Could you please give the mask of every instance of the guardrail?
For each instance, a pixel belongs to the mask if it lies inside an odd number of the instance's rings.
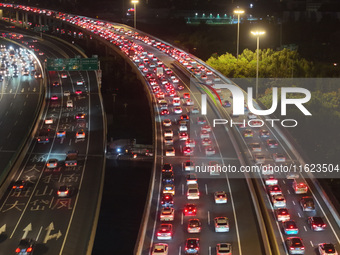
[[[34,139],[34,134],[37,132],[39,124],[39,119],[41,119],[46,104],[45,99],[47,91],[47,82],[45,78],[45,70],[42,66],[38,58],[37,58],[33,52],[33,55],[39,64],[42,71],[42,78],[40,81],[44,83],[44,85],[40,84],[40,87],[43,89],[39,95],[38,103],[32,123],[28,130],[27,134],[22,141],[20,146],[12,157],[0,176],[0,197],[2,197],[6,191],[12,180],[15,174],[15,170],[19,167],[24,158],[25,155],[28,150],[31,143]],[[31,51],[30,49],[12,40],[6,38],[0,37],[3,39],[19,46],[27,50]]]

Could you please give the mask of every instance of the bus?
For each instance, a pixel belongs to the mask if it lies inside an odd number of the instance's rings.
[[[295,179],[294,180],[292,186],[295,193],[296,194],[303,194],[307,193],[308,189],[308,187],[305,181],[303,181],[305,180],[301,178],[297,178]]]

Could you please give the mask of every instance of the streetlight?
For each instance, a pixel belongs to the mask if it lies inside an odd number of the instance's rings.
[[[130,2],[134,4],[134,27],[136,30],[136,4],[140,3],[139,2],[138,0],[133,0]]]
[[[251,31],[251,35],[252,34],[257,37],[257,61],[256,78],[256,94],[255,98],[257,99],[258,95],[258,77],[259,61],[259,40],[260,36],[264,35],[265,33],[265,31],[261,31],[257,30],[255,31]]]
[[[236,55],[238,60],[239,50],[239,31],[240,19],[240,15],[244,13],[244,10],[238,9],[237,9],[233,11],[235,12],[233,13],[237,14],[238,18],[238,22],[237,37],[237,53]]]

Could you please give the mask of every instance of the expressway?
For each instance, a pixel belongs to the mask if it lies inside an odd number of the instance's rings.
[[[28,238],[35,240],[34,254],[86,254],[89,246],[89,240],[93,232],[93,227],[96,223],[96,211],[99,205],[104,164],[104,145],[105,141],[102,102],[95,72],[91,71],[73,71],[71,72],[49,72],[47,78],[46,106],[41,119],[38,124],[38,130],[21,165],[17,170],[12,183],[0,201],[0,220],[2,241],[0,245],[0,254],[10,254],[14,253],[21,239]],[[28,36],[28,40],[21,41],[36,52],[44,52],[38,55],[43,59],[47,57],[73,57],[79,54],[78,50],[65,44],[43,40],[34,37]],[[77,165],[66,167],[64,163],[68,151],[78,151]],[[13,188],[15,181],[23,181],[23,188]],[[57,159],[57,165],[52,164],[52,159]],[[60,188],[66,186],[66,191]],[[72,100],[72,105],[68,102]],[[44,136],[44,140],[39,140]]]
[[[100,35],[96,39],[106,40],[116,45],[132,59],[144,74],[154,71],[150,65],[151,60],[143,66],[139,64],[142,60],[141,56],[151,53],[173,71],[184,87],[184,91],[178,92],[181,102],[183,113],[188,112],[189,107],[183,107],[183,92],[190,92],[194,105],[199,106],[197,99],[202,93],[202,83],[208,85],[207,80],[215,84],[231,83],[226,79],[197,59],[149,35],[144,35],[139,31],[127,32],[132,29],[124,25],[109,23],[88,18],[59,13],[56,17]],[[198,179],[198,185],[202,195],[198,201],[198,217],[202,220],[201,250],[214,253],[214,248],[217,240],[213,230],[211,212],[217,212],[222,208],[224,214],[230,219],[231,224],[230,232],[224,241],[233,243],[233,253],[250,253],[261,254],[259,242],[252,242],[258,235],[255,216],[251,204],[248,190],[244,181],[244,188],[234,179],[229,175],[223,177],[225,183],[220,182],[222,178],[213,181],[205,175]],[[163,163],[172,163],[174,168],[176,193],[174,197],[175,210],[174,233],[174,239],[169,241],[170,255],[183,252],[184,242],[188,235],[185,228],[186,224],[180,213],[186,202],[185,194],[186,190],[185,177],[181,167],[185,158],[192,158],[200,164],[202,159],[206,162],[211,160],[204,156],[203,146],[199,146],[202,138],[196,138],[200,130],[199,125],[194,122],[195,118],[190,113],[190,138],[197,139],[194,155],[189,157],[182,154],[183,142],[179,142],[175,134],[174,146],[176,153],[176,157],[164,156],[163,131],[161,124],[162,117],[156,114],[157,148],[156,173],[150,213],[143,252],[147,253],[155,240],[155,233],[159,223],[157,219],[160,208],[159,201],[162,190],[160,173]],[[302,238],[306,254],[317,254],[318,243],[331,242],[339,248],[339,228],[323,199],[311,182],[304,180],[308,187],[308,192],[304,194],[295,194],[292,185],[293,180],[287,179],[285,174],[276,173],[275,176],[286,201],[286,206],[292,220],[296,222],[299,231],[296,235]],[[264,127],[232,127],[236,134],[236,138],[245,155],[245,159],[250,166],[260,162],[256,154],[261,154],[263,163],[272,165],[301,164],[293,149],[288,144],[277,129],[264,124]],[[223,164],[229,161],[235,161],[235,165],[239,164],[231,142],[229,141],[226,127],[217,126],[212,129],[211,135],[213,145],[216,151],[211,159],[219,161]],[[287,254],[288,250],[285,244],[286,235],[276,217],[264,183],[265,176],[259,173],[256,180],[261,188],[261,196],[265,201],[267,210],[270,214],[271,226],[275,231],[275,235],[279,246],[280,254]],[[224,108],[217,103],[214,107],[209,99],[206,120],[211,125],[213,118],[220,118],[231,119],[231,107]],[[213,192],[216,191],[215,184],[218,189],[223,188],[228,194],[228,202],[225,208],[215,205],[211,202]],[[321,216],[326,225],[325,229],[321,232],[312,231],[306,220],[311,216]],[[312,197],[316,209],[310,212],[302,211],[300,204],[301,198],[306,195]],[[174,123],[179,119],[172,111],[174,107],[170,105],[172,100],[167,96],[170,113],[169,117]],[[229,100],[231,105],[234,103],[229,92],[218,92],[224,100]],[[267,139],[275,139],[278,145],[274,148],[268,147]],[[137,46],[136,58],[130,55],[129,48]],[[269,131],[268,137],[260,137],[260,129],[265,129]],[[165,90],[165,86],[158,84],[160,89],[154,90],[155,94]],[[278,161],[273,159],[275,153],[283,154]],[[173,130],[176,135],[178,126],[173,125]],[[160,105],[156,105],[155,112],[159,112]],[[188,77],[194,77],[190,83]],[[257,142],[257,150],[253,149]],[[237,121],[242,121],[238,116]],[[156,66],[162,66],[156,62]],[[263,118],[254,116],[260,120]],[[250,207],[246,205],[248,200]],[[299,175],[302,179],[306,177]],[[157,83],[162,81],[157,79]],[[245,206],[242,211],[241,206]]]

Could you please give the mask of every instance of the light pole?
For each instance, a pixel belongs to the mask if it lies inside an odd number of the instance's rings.
[[[235,12],[233,13],[237,14],[238,18],[238,22],[237,33],[237,53],[236,55],[238,60],[239,52],[239,33],[240,19],[240,15],[244,13],[244,10],[238,9],[237,9],[233,11]]]
[[[255,98],[257,99],[258,95],[258,77],[259,61],[259,40],[260,36],[265,34],[265,31],[261,31],[257,30],[255,31],[251,31],[251,35],[252,34],[257,37],[257,60],[256,77],[256,94]]]
[[[136,4],[140,3],[139,2],[138,0],[133,0],[130,2],[134,4],[134,27],[136,30]]]

